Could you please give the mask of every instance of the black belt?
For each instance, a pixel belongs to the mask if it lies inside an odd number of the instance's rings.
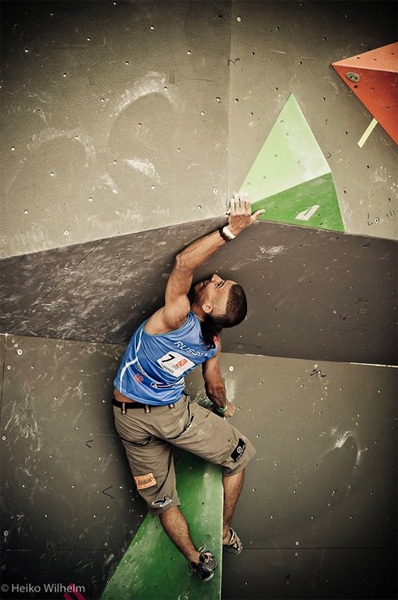
[[[112,398],[112,404],[120,408],[122,413],[126,414],[127,410],[132,409],[143,409],[145,413],[151,413],[151,408],[155,408],[159,405],[153,406],[135,401],[133,402],[122,402],[118,401],[114,398]],[[166,405],[170,408],[174,408],[175,404],[174,403]]]

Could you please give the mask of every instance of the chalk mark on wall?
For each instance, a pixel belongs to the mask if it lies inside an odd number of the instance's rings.
[[[33,412],[32,408],[29,404],[29,395],[26,395],[24,406],[16,402],[12,405],[11,415],[4,428],[5,433],[8,430],[13,432],[14,439],[14,443],[18,443],[19,437],[32,441],[30,449],[31,452],[40,452],[42,445],[42,432]]]
[[[330,453],[337,449],[342,449],[348,440],[352,439],[355,444],[356,448],[356,456],[353,468],[358,468],[361,462],[363,454],[368,448],[362,448],[358,442],[357,436],[356,432],[351,430],[347,430],[343,433],[339,433],[338,427],[332,427],[330,434],[334,442],[332,446],[323,452],[317,461],[319,463]]]
[[[87,211],[87,221],[95,230],[103,228],[105,223],[110,223],[109,216],[126,221],[132,220],[140,224],[142,220],[142,211],[124,206],[120,209],[112,210],[112,203],[104,203],[102,190],[108,191],[122,202],[128,197],[134,181],[125,182],[127,190],[123,188],[123,176],[116,166],[119,160],[121,165],[131,171],[133,180],[136,174],[152,181],[152,189],[162,181],[153,156],[164,141],[158,139],[156,115],[152,112],[146,127],[138,122],[136,131],[129,131],[124,145],[116,143],[116,136],[127,129],[119,123],[119,117],[137,101],[152,95],[165,99],[172,112],[177,112],[177,87],[168,81],[166,74],[151,71],[131,83],[124,92],[105,108],[108,120],[104,137],[96,132],[97,138],[77,127],[66,129],[50,127],[39,129],[33,134],[27,144],[30,156],[21,159],[15,173],[5,185],[6,195],[18,195],[25,216],[24,227],[18,234],[18,239],[11,241],[18,250],[46,244],[56,245],[60,232],[58,214],[68,217],[69,223],[63,230],[63,236],[69,236],[68,243],[73,244],[76,239],[73,227],[76,223],[74,204],[80,196],[95,204],[98,196],[102,200],[93,211],[80,205],[79,210]],[[45,207],[40,215],[36,214],[31,195],[25,194],[25,187],[18,186],[18,180],[30,178],[30,173],[36,173],[34,161],[41,152],[40,168],[57,157],[56,168],[49,166],[50,179],[41,178],[41,186],[51,186],[51,206]],[[57,143],[74,142],[84,149],[83,160],[76,158],[74,163],[59,159]],[[76,186],[78,181],[74,171],[85,167],[86,172],[78,190]],[[67,179],[68,188],[62,188],[62,197],[54,185],[61,186],[62,177]],[[40,127],[47,122],[40,109],[35,109],[42,121]],[[140,145],[132,153],[128,146],[135,141]],[[51,241],[53,225],[59,234]],[[102,214],[106,211],[108,220]],[[11,247],[10,253],[17,251]],[[121,130],[115,132],[115,126]],[[14,212],[11,220],[15,219]]]
[[[154,179],[159,183],[160,179],[153,163],[146,159],[141,159],[135,157],[131,159],[124,159],[124,163],[134,170],[138,171],[149,178]]]
[[[126,90],[120,97],[116,107],[113,113],[113,116],[117,117],[129,106],[138,99],[153,93],[158,93],[163,95],[168,99],[171,104],[176,105],[177,103],[175,95],[166,85],[166,76],[157,72],[150,72],[141,78],[135,81],[131,88]]]
[[[91,137],[77,129],[67,130],[59,130],[54,128],[50,128],[42,131],[37,135],[35,133],[32,137],[32,142],[28,146],[29,150],[34,151],[39,149],[48,142],[58,139],[65,139],[75,141],[83,145],[85,152],[87,161],[93,161],[96,155],[94,144]]]

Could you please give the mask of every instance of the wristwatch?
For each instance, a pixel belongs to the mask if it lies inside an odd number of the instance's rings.
[[[228,242],[232,241],[236,237],[229,228],[228,226],[224,226],[218,230],[220,234],[224,241]]]

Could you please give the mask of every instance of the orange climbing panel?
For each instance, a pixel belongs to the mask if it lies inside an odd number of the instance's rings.
[[[398,145],[398,42],[380,48],[333,63],[332,66],[343,80],[390,136]]]

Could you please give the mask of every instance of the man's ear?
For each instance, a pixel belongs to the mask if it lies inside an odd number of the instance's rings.
[[[204,303],[203,305],[202,303],[202,308],[203,312],[207,314],[211,314],[213,310],[213,305],[210,303]]]

